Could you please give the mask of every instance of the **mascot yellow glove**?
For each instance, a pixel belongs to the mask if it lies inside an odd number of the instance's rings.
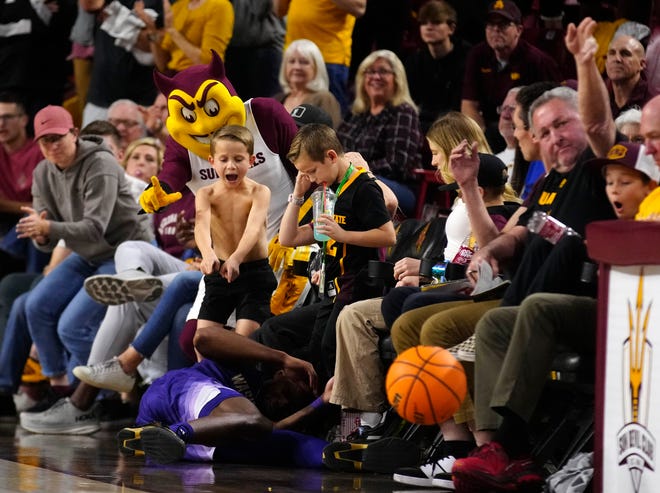
[[[145,213],[154,213],[176,201],[182,198],[181,192],[169,193],[165,190],[164,190],[156,176],[151,176],[151,182],[152,186],[143,191],[139,198],[139,203]]]

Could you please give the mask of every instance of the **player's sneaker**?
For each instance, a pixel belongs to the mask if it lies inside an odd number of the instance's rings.
[[[105,305],[117,305],[129,302],[146,302],[156,300],[162,295],[163,289],[162,281],[158,278],[136,269],[130,269],[114,275],[101,274],[88,277],[84,283],[85,291],[96,301]]]
[[[332,470],[348,472],[364,471],[386,473],[390,474],[400,467],[412,466],[419,463],[421,451],[416,443],[396,437],[387,437],[368,443],[346,442],[337,442],[327,445],[323,451],[323,463]]]
[[[128,456],[145,456],[157,463],[164,464],[175,462],[182,459],[184,455],[186,446],[184,441],[168,428],[156,424],[139,427],[127,428],[121,429],[117,435],[118,445],[121,453]]]

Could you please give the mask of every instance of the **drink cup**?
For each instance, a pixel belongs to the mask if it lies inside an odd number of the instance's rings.
[[[314,237],[316,241],[326,241],[330,240],[330,237],[317,231],[317,222],[321,215],[324,214],[333,215],[336,200],[336,196],[332,190],[324,186],[322,189],[316,190],[312,195],[314,227]]]

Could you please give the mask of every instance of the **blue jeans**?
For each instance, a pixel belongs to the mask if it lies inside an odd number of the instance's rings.
[[[14,301],[18,297],[22,294],[27,293],[35,285],[40,281],[43,276],[39,274],[31,274],[20,272],[15,272],[7,275],[0,280],[0,342],[4,339],[5,330]]]
[[[180,334],[184,326],[187,313],[196,296],[198,287],[203,274],[199,271],[185,271],[178,274],[164,292],[158,304],[141,331],[134,340],[132,344],[136,351],[147,358],[151,356],[158,346],[168,334],[170,335],[168,350],[168,369],[172,369],[189,366],[190,362],[183,353],[178,343]]]
[[[75,366],[86,364],[93,340],[106,311],[106,307],[94,301],[86,292],[83,287],[84,280],[91,275],[115,273],[114,259],[109,259],[92,264],[73,252],[40,282],[28,295],[25,306],[27,323],[32,338],[37,348],[44,375],[48,377],[56,377],[64,374]]]
[[[457,294],[437,293],[432,290],[428,291],[422,291],[419,287],[405,286],[392,289],[388,292],[383,299],[381,306],[381,310],[387,328],[391,329],[396,319],[405,312],[434,304],[469,299],[466,295]]]
[[[41,273],[50,260],[50,253],[42,252],[36,248],[31,239],[19,239],[16,230],[16,226],[13,226],[0,241],[0,248],[15,257],[25,261],[25,273]]]
[[[329,90],[335,97],[341,106],[342,115],[348,114],[351,98],[348,91],[348,83],[349,67],[341,64],[325,63],[329,78]]]
[[[26,292],[17,297],[14,301],[11,308],[0,350],[0,393],[5,395],[16,393],[21,380],[22,373],[30,352],[32,341],[27,326],[25,305],[29,292]]]

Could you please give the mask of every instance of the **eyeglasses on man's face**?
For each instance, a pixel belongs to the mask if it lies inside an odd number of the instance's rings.
[[[126,119],[108,118],[109,122],[116,127],[118,127],[122,125],[127,128],[131,128],[139,124],[139,122],[135,120]]]
[[[501,105],[496,108],[496,110],[498,115],[505,114],[512,114],[515,110],[516,106],[508,105]]]

